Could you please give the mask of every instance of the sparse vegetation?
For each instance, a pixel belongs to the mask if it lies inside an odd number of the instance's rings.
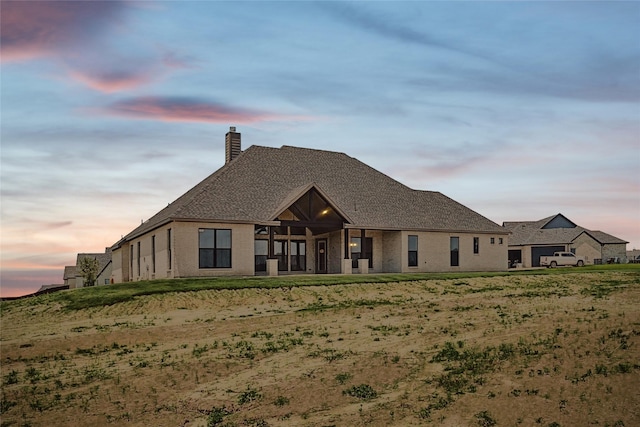
[[[228,426],[309,425],[437,425],[445,421],[452,425],[630,426],[639,424],[634,392],[640,379],[640,267],[606,266],[598,268],[544,270],[540,273],[445,275],[316,276],[178,281],[170,291],[167,284],[153,282],[89,288],[2,303],[0,412],[3,426],[64,425],[72,418],[79,425],[188,425]],[[351,285],[332,283],[350,279],[364,283]]]

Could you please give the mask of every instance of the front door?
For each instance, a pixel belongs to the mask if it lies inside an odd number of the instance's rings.
[[[323,274],[327,273],[327,239],[316,239],[316,274]]]

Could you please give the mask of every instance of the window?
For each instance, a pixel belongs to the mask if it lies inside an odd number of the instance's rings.
[[[502,245],[503,243],[503,238],[499,238],[499,244]]]
[[[418,235],[408,235],[408,266],[412,267],[413,266],[418,266]]]
[[[258,235],[266,235],[268,234],[268,230],[266,226],[259,225],[255,225],[255,234]]]
[[[358,259],[360,259],[362,251],[361,244],[361,237],[351,237],[350,242],[352,264],[352,268],[358,268]],[[368,259],[369,268],[373,268],[372,243],[372,238],[367,237],[365,239],[364,258]]]
[[[474,237],[473,240],[473,253],[475,254],[479,254],[479,237]]]
[[[168,261],[168,270],[172,270],[172,252],[171,248],[172,248],[171,242],[172,238],[172,231],[170,227],[167,231],[167,235]]]
[[[453,266],[459,266],[459,237],[450,237],[450,265]]]
[[[496,238],[492,237],[490,238],[490,242],[492,245],[495,244],[495,239]]]
[[[155,273],[156,256],[155,251],[155,235],[153,235],[151,240],[152,252],[151,257],[152,255],[152,273]]]
[[[141,273],[141,243],[139,240],[137,243],[137,272],[139,276]]]
[[[255,260],[255,271],[263,271],[263,272],[267,270],[268,246],[269,240],[254,240]]]
[[[306,271],[306,241],[291,241],[291,271]],[[293,226],[292,229],[293,232]]]
[[[130,246],[130,274],[131,278],[133,278],[133,274],[134,256],[134,246],[132,243]]]
[[[105,278],[104,280],[104,284],[107,285],[109,284],[109,279]]]
[[[231,268],[231,229],[199,229],[199,268]]]
[[[274,255],[278,260],[278,271],[288,271],[287,250],[287,240],[274,240]]]

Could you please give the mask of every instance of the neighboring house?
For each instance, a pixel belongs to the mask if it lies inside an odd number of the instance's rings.
[[[64,285],[68,286],[70,290],[76,287],[76,267],[75,265],[73,266],[64,266],[63,281]]]
[[[241,152],[240,135],[233,127],[226,135],[226,164],[113,245],[113,282],[166,278],[232,275],[377,272],[503,271],[507,269],[508,230],[438,192],[414,190],[357,160],[342,153],[286,146],[275,148],[255,146]]]
[[[547,256],[559,251],[570,251],[580,256],[584,256],[587,264],[594,264],[612,262],[626,262],[626,241],[600,231],[592,231],[579,226],[574,223],[562,214],[559,214],[536,221],[504,222],[503,226],[511,232],[509,243],[508,259],[511,266],[520,264],[524,267],[540,267],[539,256]]]
[[[98,260],[98,272],[95,284],[98,285],[105,285],[111,283],[112,269],[112,257],[111,248],[106,248],[105,253],[79,253],[77,256],[75,283],[75,288],[80,288],[85,286],[83,277],[80,272],[79,263],[82,258],[93,258]],[[66,266],[65,271],[66,273]]]

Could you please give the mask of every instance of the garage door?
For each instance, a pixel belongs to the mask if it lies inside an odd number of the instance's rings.
[[[540,267],[540,256],[553,256],[554,252],[558,252],[565,251],[565,246],[549,246],[547,247],[532,247],[531,251],[532,255],[531,265],[534,267]]]

